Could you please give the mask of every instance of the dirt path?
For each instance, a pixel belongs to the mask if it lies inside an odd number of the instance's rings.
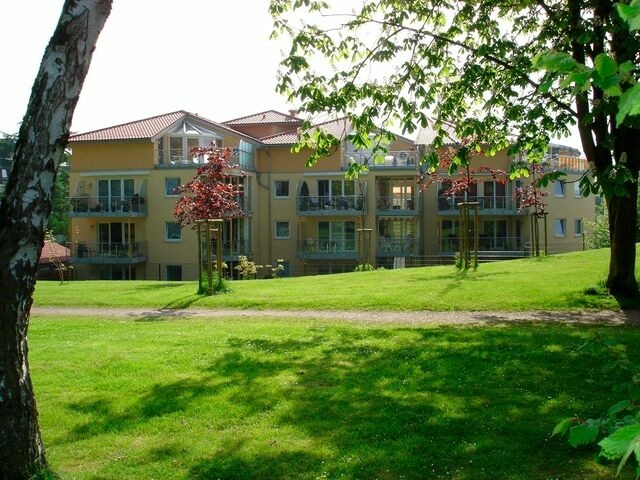
[[[431,312],[427,311],[415,312],[389,312],[302,310],[252,310],[230,309],[144,309],[61,307],[32,307],[31,315],[92,316],[155,320],[173,318],[272,317],[332,319],[337,320],[368,323],[379,323],[441,325],[482,325],[519,322],[552,322],[609,325],[640,325],[640,311],[623,311],[589,310],[558,312],[544,311],[508,312],[497,311],[493,312]]]

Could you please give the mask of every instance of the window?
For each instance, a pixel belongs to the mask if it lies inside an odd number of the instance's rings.
[[[555,219],[555,236],[558,237],[565,237],[566,235],[566,219]]]
[[[290,225],[288,221],[278,221],[275,225],[275,239],[290,239]]]
[[[580,183],[578,182],[576,182],[572,185],[574,185],[574,197],[578,198],[582,196],[581,191]]]
[[[179,177],[172,177],[168,178],[165,178],[165,196],[176,196],[180,194],[176,190],[181,184]]]
[[[275,197],[278,198],[288,198],[289,196],[289,181],[287,180],[276,180],[275,183]]]
[[[339,252],[351,252],[355,251],[356,238],[355,231],[355,222],[351,221],[335,221],[331,222],[325,221],[318,222],[318,246],[320,250]]]
[[[182,265],[166,265],[166,280],[169,281],[182,281]]]
[[[166,240],[171,241],[177,241],[181,240],[181,228],[178,222],[166,222]]]
[[[575,219],[574,224],[574,235],[577,236],[581,236],[583,233],[583,220],[581,219]]]
[[[565,195],[565,181],[564,181],[559,180],[554,182],[554,195],[557,197],[564,197]]]
[[[97,211],[125,212],[129,210],[130,202],[134,193],[134,179],[128,179],[118,178],[116,179],[99,179],[97,183],[98,191],[98,202],[96,206]]]

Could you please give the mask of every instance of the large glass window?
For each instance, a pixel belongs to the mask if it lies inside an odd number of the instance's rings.
[[[356,246],[355,229],[355,221],[322,221],[318,223],[318,247],[320,250],[333,251],[346,251],[350,252],[355,251]]]
[[[97,208],[103,211],[120,212],[129,210],[134,192],[134,179],[119,178],[117,179],[98,179],[98,203]]]

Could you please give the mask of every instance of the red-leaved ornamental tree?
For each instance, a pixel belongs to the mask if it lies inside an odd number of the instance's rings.
[[[230,163],[232,153],[231,149],[210,146],[194,148],[191,152],[194,157],[206,157],[207,162],[198,168],[193,179],[178,187],[177,191],[182,194],[174,209],[174,215],[182,227],[194,225],[197,220],[217,218],[222,219],[228,219],[245,215],[237,201],[238,197],[243,195],[242,185],[238,180],[246,174],[242,171],[230,172],[236,166]]]

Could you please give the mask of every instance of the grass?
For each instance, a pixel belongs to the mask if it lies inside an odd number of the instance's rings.
[[[311,319],[167,319],[152,321],[121,319],[35,316],[30,329],[31,367],[39,406],[41,427],[50,463],[62,479],[319,479],[514,479],[612,479],[615,467],[593,463],[595,448],[570,449],[566,440],[549,436],[558,419],[574,414],[601,415],[616,399],[610,396],[616,373],[601,374],[602,359],[576,349],[595,332],[626,342],[633,353],[640,350],[640,331],[629,327],[593,327],[545,324],[499,325],[481,328],[349,325]],[[626,470],[620,478],[631,478]]]
[[[35,306],[87,306],[161,308],[220,308],[366,310],[475,310],[560,310],[584,308],[612,309],[620,306],[620,302],[607,294],[602,288],[608,265],[608,249],[483,264],[476,270],[458,271],[452,266],[446,266],[352,273],[321,276],[242,281],[231,282],[231,293],[209,297],[197,295],[197,282],[121,281],[84,281],[61,285],[54,281],[37,283],[35,295]],[[623,306],[638,306],[637,302]]]
[[[626,343],[630,352],[640,352],[640,331],[628,326],[606,327],[545,323],[497,324],[475,327],[358,324],[313,318],[313,310],[505,310],[599,308],[618,308],[620,303],[601,288],[609,258],[604,250],[480,265],[479,270],[462,273],[450,266],[286,279],[232,282],[232,293],[210,297],[196,295],[197,282],[37,282],[35,306],[98,306],[160,308],[274,308],[310,310],[307,318],[228,317],[211,319],[171,316],[91,318],[33,314],[29,334],[31,371],[37,395],[42,433],[50,463],[62,479],[376,479],[532,480],[536,479],[613,479],[615,465],[594,463],[595,447],[570,448],[565,439],[549,436],[555,423],[567,415],[600,416],[618,399],[614,389],[620,382],[616,372],[601,372],[607,360],[577,348],[596,333]],[[627,469],[619,478],[633,477]]]

